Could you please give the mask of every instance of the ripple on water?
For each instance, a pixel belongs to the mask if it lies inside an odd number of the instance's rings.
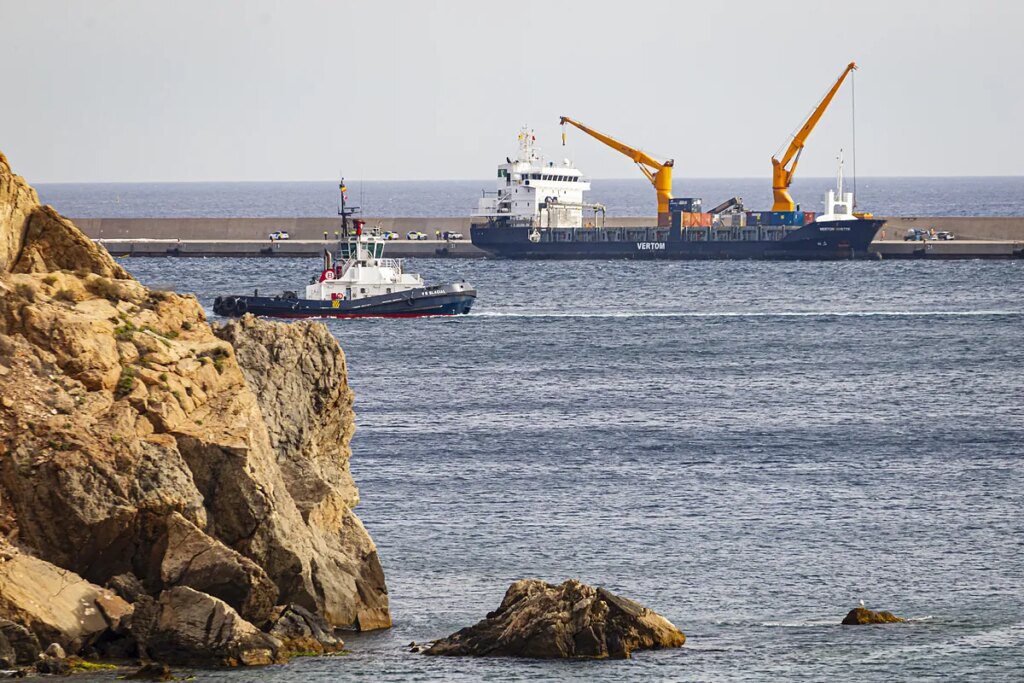
[[[359,512],[384,558],[396,626],[389,633],[352,635],[347,658],[305,660],[259,672],[218,672],[204,678],[280,680],[817,680],[846,678],[1011,680],[1020,673],[1024,603],[1024,445],[1023,262],[684,263],[443,261],[422,259],[409,265],[432,281],[466,278],[482,292],[474,313],[461,319],[328,321],[348,357],[358,416],[352,470],[363,494]],[[454,632],[495,608],[511,580],[532,576],[557,581],[573,576],[640,600],[673,620],[690,638],[681,651],[644,653],[629,662],[561,663],[434,659],[406,653],[404,646]],[[294,288],[315,265],[315,259],[247,260],[125,259],[124,264],[145,282],[174,283],[206,303],[230,290]],[[858,600],[916,619],[894,627],[842,628],[837,623]]]

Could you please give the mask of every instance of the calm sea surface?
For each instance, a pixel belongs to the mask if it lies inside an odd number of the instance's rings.
[[[307,659],[260,671],[199,672],[202,680],[336,681],[689,680],[1022,680],[1024,652],[1024,262],[531,262],[418,260],[408,263],[432,282],[466,277],[481,293],[473,314],[455,319],[328,321],[347,354],[358,416],[352,468],[363,497],[358,512],[380,548],[392,600],[393,630],[348,637],[349,656]],[[405,649],[475,622],[497,605],[509,583],[523,576],[558,582],[573,576],[640,601],[668,617],[689,636],[685,648],[638,654],[630,661],[572,663],[428,658]],[[296,288],[317,266],[316,260],[126,259],[122,262],[145,284],[196,293],[208,310],[215,295]],[[912,619],[901,626],[843,628],[839,620],[859,601]]]
[[[337,214],[337,182],[311,182],[37,184],[41,200],[55,206],[62,214],[73,217],[316,217]],[[987,216],[1024,215],[1024,177],[971,177],[963,178],[861,178],[856,185],[858,206],[881,216],[947,215]],[[475,210],[482,190],[494,190],[494,180],[430,181],[360,181],[349,178],[349,201],[361,206],[365,216],[466,216]],[[769,209],[771,205],[770,179],[678,179],[675,183],[675,196],[701,196],[707,209],[731,197],[740,195],[751,210]],[[640,216],[656,214],[655,196],[649,183],[640,177],[621,180],[595,180],[586,200],[604,203],[610,216]],[[796,178],[791,192],[803,210],[822,211],[824,193],[835,184],[834,178]]]

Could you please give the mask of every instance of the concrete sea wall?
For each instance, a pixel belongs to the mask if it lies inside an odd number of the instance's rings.
[[[238,240],[255,241],[266,240],[269,233],[279,230],[289,231],[292,240],[322,240],[326,231],[330,240],[339,228],[339,219],[334,216],[309,218],[71,218],[90,238],[119,239],[166,239],[224,241]],[[959,239],[977,240],[1007,240],[1024,241],[1024,217],[890,217],[885,228],[885,237],[879,239],[900,240],[908,228],[924,228],[954,232]],[[397,232],[404,237],[409,231],[423,231],[433,238],[435,232],[458,231],[469,237],[470,217],[391,217],[387,218],[365,218],[367,225]],[[617,217],[608,219],[608,224],[629,227],[653,225],[654,217]]]
[[[339,226],[337,217],[317,218],[99,218],[74,220],[89,237],[100,240],[112,254],[120,256],[315,256],[334,246]],[[872,245],[872,251],[884,258],[962,259],[967,258],[1020,258],[1024,253],[1024,217],[891,217]],[[402,238],[391,243],[389,255],[400,258],[411,257],[478,258],[486,255],[469,241],[470,218],[466,217],[366,218],[368,226],[399,233]],[[903,235],[911,228],[953,232],[957,238],[952,241],[904,242]],[[636,227],[653,225],[654,217],[609,218],[609,225]],[[437,240],[435,236],[446,231],[462,232],[462,240]],[[409,231],[420,231],[429,235],[427,240],[411,241],[404,238]],[[288,231],[291,239],[270,241],[268,234],[280,230]]]

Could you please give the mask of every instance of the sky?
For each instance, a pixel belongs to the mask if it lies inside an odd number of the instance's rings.
[[[851,60],[859,64],[809,139],[796,175],[831,177],[841,148],[849,170],[855,154],[859,176],[1024,175],[1024,39],[1024,3],[1001,1],[860,0],[848,3],[787,0],[694,2],[520,0],[516,2],[177,0],[173,3],[126,0],[0,0],[0,45],[6,60],[4,93],[0,96],[0,150],[29,182],[281,181],[353,179],[486,179],[515,147],[519,127],[529,125],[548,159],[570,158],[591,178],[630,178],[640,174],[629,159],[572,129],[563,148],[558,117],[564,114],[662,159],[675,159],[675,178],[771,177],[771,160]]]

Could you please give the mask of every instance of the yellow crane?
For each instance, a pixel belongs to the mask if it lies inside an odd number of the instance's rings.
[[[669,201],[672,197],[672,169],[675,163],[671,159],[664,162],[659,162],[642,151],[631,147],[586,126],[568,117],[562,116],[560,120],[560,125],[570,124],[591,136],[632,159],[648,179],[654,186],[657,194],[658,208],[658,226],[666,226],[670,225],[669,206]],[[565,136],[563,131],[563,145],[565,142]]]
[[[852,61],[844,70],[835,83],[818,105],[794,137],[782,158],[772,157],[773,171],[773,192],[774,198],[773,211],[794,211],[795,204],[789,193],[789,189],[798,161],[806,140],[833,99],[836,93],[849,73],[858,67]]]

